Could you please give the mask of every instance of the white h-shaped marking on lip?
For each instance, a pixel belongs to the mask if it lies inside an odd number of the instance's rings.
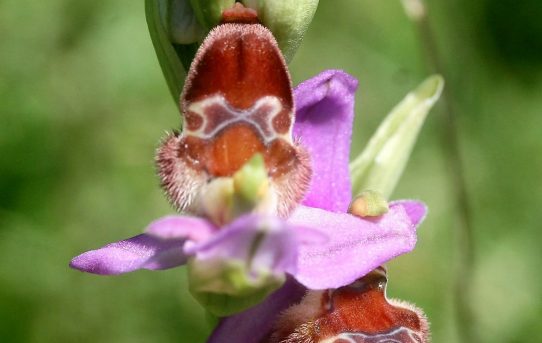
[[[293,118],[287,133],[283,134],[277,133],[273,126],[273,119],[282,111],[282,105],[279,99],[274,96],[266,96],[257,100],[252,107],[246,110],[239,110],[231,107],[225,98],[221,95],[215,95],[199,101],[191,103],[187,108],[187,112],[193,112],[202,118],[202,125],[196,130],[190,130],[186,126],[184,132],[188,135],[195,136],[206,139],[211,138],[228,125],[239,122],[247,122],[257,129],[266,144],[277,138],[281,138],[291,143],[291,132],[293,124]],[[204,133],[208,124],[206,109],[214,105],[218,105],[224,109],[228,114],[227,119],[218,124],[210,133]],[[264,105],[269,105],[271,109],[265,118],[269,133],[265,133],[259,122],[255,120],[251,117],[256,111]]]
[[[408,328],[400,327],[392,331],[382,334],[372,335],[361,333],[342,333],[336,336],[332,337],[320,342],[321,343],[332,343],[339,339],[345,340],[350,343],[357,343],[354,339],[356,337],[364,338],[373,340],[377,339],[373,343],[380,343],[378,342],[387,343],[405,343],[395,339],[389,336],[392,335],[399,334],[403,332],[407,333],[408,337],[412,339],[412,342],[419,342],[418,338],[416,338],[420,336],[416,332]]]

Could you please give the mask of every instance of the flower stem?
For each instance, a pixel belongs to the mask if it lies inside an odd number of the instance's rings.
[[[458,135],[458,130],[451,88],[449,84],[445,88],[442,96],[444,117],[442,121],[443,139],[441,143],[447,156],[448,169],[454,193],[456,216],[456,230],[458,249],[458,262],[454,287],[456,302],[456,311],[460,341],[466,343],[479,342],[475,328],[475,317],[470,303],[475,250],[470,207]],[[415,23],[427,65],[432,71],[447,75],[442,64],[432,29],[428,20],[426,8],[422,0],[401,0],[409,17]]]

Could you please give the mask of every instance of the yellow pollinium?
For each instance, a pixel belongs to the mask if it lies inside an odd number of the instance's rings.
[[[388,212],[389,208],[386,200],[383,195],[377,192],[368,190],[363,192],[358,196],[354,199],[350,205],[348,212],[356,216],[361,217],[375,217],[380,216]]]

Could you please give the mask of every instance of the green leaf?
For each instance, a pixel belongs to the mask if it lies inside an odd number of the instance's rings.
[[[168,0],[145,0],[145,10],[148,27],[152,42],[158,58],[159,63],[171,94],[175,102],[179,107],[179,100],[186,75],[185,69],[183,67],[183,63],[176,51],[175,47],[171,41],[168,29],[168,19],[169,4]],[[183,51],[186,49],[193,49],[190,44],[185,46],[177,46]]]
[[[421,128],[430,110],[441,95],[444,84],[443,78],[438,75],[433,75],[427,79],[412,92],[407,95],[386,117],[370,140],[366,148],[350,165],[350,169],[352,180],[353,194],[357,194],[367,189],[375,190],[381,193],[387,198],[391,195],[407,163]]]

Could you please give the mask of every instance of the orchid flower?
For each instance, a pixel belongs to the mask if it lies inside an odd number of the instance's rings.
[[[190,68],[181,98],[184,121],[183,131],[169,135],[158,150],[157,163],[162,185],[172,204],[190,215],[172,216],[154,221],[143,234],[77,256],[71,263],[72,268],[98,274],[119,274],[140,269],[166,269],[187,263],[191,293],[214,315],[227,316],[253,306],[282,285],[289,275],[309,289],[328,289],[347,285],[394,257],[413,249],[416,241],[416,228],[425,215],[425,205],[414,201],[391,202],[387,213],[369,220],[346,213],[352,196],[348,164],[357,80],[341,71],[328,71],[303,83],[293,92],[285,61],[271,32],[258,23],[257,13],[240,5],[223,12],[222,24],[213,29],[201,46]]]
[[[346,213],[352,197],[348,166],[353,116],[354,93],[358,82],[346,73],[339,71],[327,71],[299,85],[295,90],[296,108],[296,120],[294,124],[294,133],[311,155],[313,174],[308,192],[302,204],[285,220],[256,215],[241,217],[222,228],[205,218],[189,216],[169,216],[151,223],[143,234],[82,254],[72,260],[71,267],[87,272],[104,275],[120,274],[140,269],[165,269],[186,264],[190,256],[207,261],[236,261],[240,263],[251,261],[251,271],[262,278],[274,274],[279,281],[288,274],[308,289],[324,289],[344,286],[356,280],[380,265],[399,255],[412,250],[416,241],[415,229],[427,212],[423,204],[413,201],[391,202],[389,212],[379,218],[363,219]],[[256,236],[263,233],[263,238],[253,256],[248,257]]]

